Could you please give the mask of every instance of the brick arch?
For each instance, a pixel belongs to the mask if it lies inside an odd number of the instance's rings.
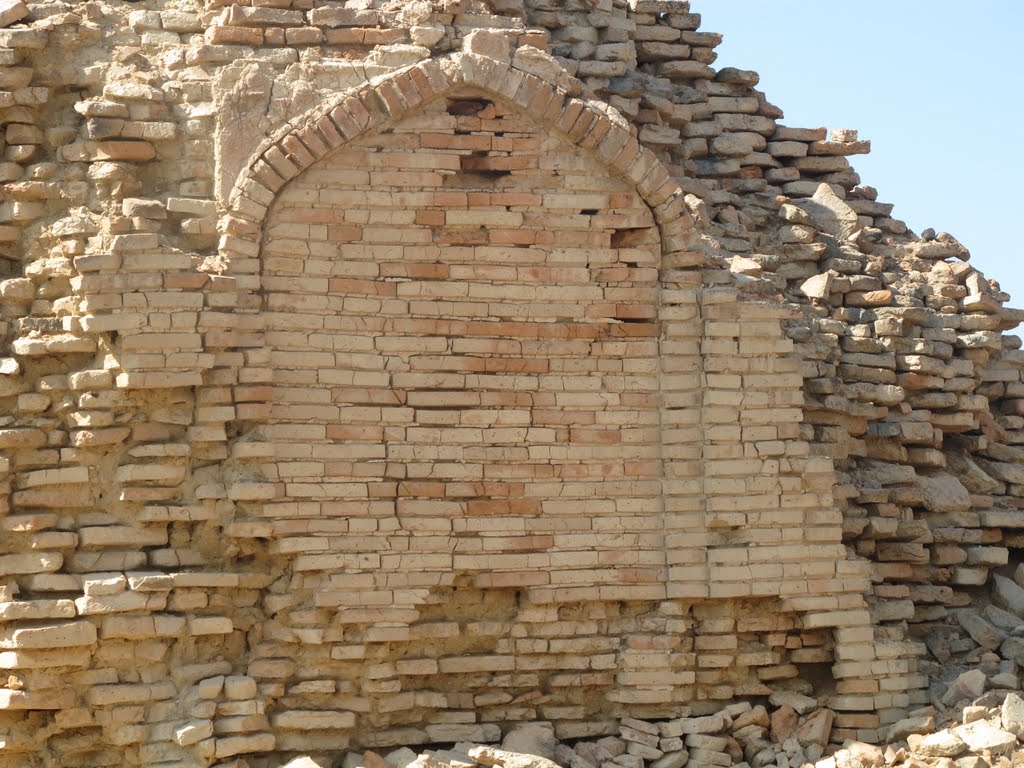
[[[275,201],[287,184],[318,162],[367,136],[378,134],[434,102],[468,90],[485,95],[528,117],[540,128],[591,157],[613,177],[631,187],[650,210],[659,235],[662,297],[659,312],[666,320],[659,366],[672,403],[662,410],[663,440],[677,479],[666,483],[666,547],[674,553],[667,559],[669,596],[696,599],[709,597],[704,519],[692,511],[704,497],[701,447],[689,428],[691,410],[675,403],[698,404],[702,399],[699,387],[689,399],[678,392],[691,389],[703,366],[695,342],[704,333],[697,293],[705,257],[695,246],[695,229],[679,185],[659,159],[639,143],[626,119],[605,103],[576,97],[556,83],[557,71],[545,78],[493,58],[465,51],[437,59],[424,60],[343,92],[283,125],[260,144],[242,170],[230,195],[217,258],[203,268],[226,276],[237,289],[236,305],[245,313],[258,309],[263,299],[261,264],[265,222]],[[225,375],[239,384],[235,391],[237,426],[242,435],[264,423],[270,412],[272,371],[266,349],[262,314],[242,314],[233,332],[222,335],[227,344],[226,365],[235,370]],[[232,498],[257,501],[272,490],[246,471],[235,476],[226,468],[226,486],[238,486]],[[233,460],[259,459],[260,449],[253,445],[231,452]],[[232,526],[245,538],[265,536],[265,525]]]
[[[817,595],[780,605],[775,593],[803,594],[811,580],[801,569],[787,580],[755,585],[745,560],[750,544],[715,536],[707,521],[749,507],[732,478],[713,475],[748,471],[724,452],[708,460],[705,403],[735,402],[736,391],[706,393],[705,371],[728,371],[730,360],[767,354],[733,341],[746,323],[763,344],[758,318],[771,319],[770,339],[780,336],[775,314],[740,317],[724,309],[735,297],[701,294],[703,258],[691,248],[693,229],[679,186],[654,154],[640,146],[624,120],[606,106],[572,96],[555,83],[493,59],[463,52],[443,59],[424,61],[341,94],[290,122],[265,140],[253,154],[232,191],[223,227],[219,264],[208,264],[239,287],[237,329],[226,356],[222,381],[233,381],[239,438],[229,438],[228,458],[221,466],[235,516],[224,532],[233,545],[253,538],[274,557],[274,586],[262,604],[269,641],[253,638],[248,673],[257,678],[308,674],[290,668],[277,644],[303,643],[331,656],[323,662],[360,668],[333,676],[353,682],[367,669],[413,697],[405,710],[411,719],[446,705],[436,699],[438,680],[460,675],[491,677],[509,672],[508,649],[497,644],[466,644],[461,633],[451,640],[429,633],[443,627],[448,604],[463,612],[459,625],[491,621],[495,613],[540,644],[524,625],[566,618],[599,637],[614,636],[621,641],[613,651],[594,641],[583,701],[553,688],[567,708],[588,706],[586,717],[616,714],[619,703],[643,702],[649,715],[666,716],[676,705],[704,696],[698,658],[686,650],[700,632],[719,633],[717,619],[736,610],[752,616],[748,627],[777,627],[779,614],[798,614],[806,629],[866,625],[866,613],[834,610],[854,605],[851,595]],[[288,193],[287,184],[321,161],[331,162],[362,140],[387,133],[399,122],[468,92],[505,104],[591,159],[634,190],[649,209],[660,234],[659,316],[661,331],[657,355],[662,466],[659,529],[664,580],[578,598],[570,590],[528,583],[526,569],[510,574],[488,562],[480,567],[502,581],[399,585],[403,599],[386,609],[356,602],[379,594],[378,582],[342,583],[315,603],[302,596],[297,607],[307,614],[294,626],[287,614],[292,593],[310,593],[310,574],[323,570],[365,576],[365,570],[404,571],[406,566],[363,564],[333,545],[311,554],[302,549],[302,526],[278,528],[263,506],[283,496],[281,480],[260,475],[261,459],[271,458],[259,432],[273,411],[274,372],[266,339],[270,334],[259,308],[269,289],[263,285],[264,237],[275,202]],[[351,722],[351,713],[338,713],[338,730],[368,733],[409,724],[373,697],[372,710]],[[783,552],[787,565],[830,557],[830,549],[809,540],[792,547],[764,547]],[[421,741],[477,739],[494,731],[454,730],[446,725],[408,738]],[[753,668],[775,664],[771,655],[742,654],[736,680],[755,680]],[[789,519],[783,508],[754,513],[759,529],[781,529]],[[325,629],[308,623],[313,613],[342,609],[350,612]],[[545,671],[547,682],[575,680],[578,669]],[[466,597],[493,599],[479,615],[466,612]],[[505,718],[495,710],[473,724],[491,729]],[[436,665],[440,648],[466,659]],[[760,602],[737,608],[732,599],[755,596]],[[836,677],[856,675],[854,666],[837,668]],[[759,387],[754,366],[743,380]],[[707,637],[701,648],[718,648],[716,637]],[[277,748],[288,748],[288,726]]]
[[[363,136],[381,130],[435,100],[466,87],[475,88],[528,114],[533,120],[598,158],[611,174],[622,178],[632,185],[651,210],[662,236],[663,266],[671,269],[701,266],[704,258],[689,247],[693,223],[682,200],[682,190],[661,161],[649,150],[641,146],[623,118],[604,103],[574,97],[552,81],[500,61],[464,51],[442,59],[426,60],[399,70],[338,95],[285,124],[260,144],[243,168],[231,192],[224,221],[217,270],[232,275],[258,272],[256,261],[265,217],[275,196],[290,181],[319,160]]]
[[[703,333],[697,290],[705,257],[695,246],[695,230],[679,185],[656,155],[641,145],[620,113],[602,102],[575,97],[554,82],[495,59],[463,51],[441,59],[425,60],[349,90],[291,120],[263,141],[242,170],[231,194],[217,258],[203,269],[222,274],[237,289],[236,305],[245,313],[258,309],[263,301],[262,253],[266,220],[281,191],[308,168],[364,138],[378,134],[440,99],[471,92],[495,99],[596,161],[597,165],[632,188],[650,211],[659,235],[661,301],[657,311],[666,321],[659,357],[662,381],[671,393],[662,414],[663,439],[676,480],[668,480],[664,492],[667,505],[663,531],[668,551],[668,596],[697,599],[709,597],[704,515],[693,514],[694,498],[704,498],[701,446],[689,429],[691,408],[680,408],[676,402],[692,406],[703,399],[698,387],[690,399],[678,392],[690,389],[703,367],[695,342]],[[262,456],[258,444],[239,445],[247,439],[260,440],[254,429],[265,423],[271,411],[271,371],[262,314],[236,314],[236,328],[223,336],[228,348],[226,377],[235,380],[236,422],[239,438],[231,438],[230,458],[223,475],[232,500],[255,502],[277,493],[245,464]],[[228,534],[257,539],[268,535],[267,526],[257,523],[231,526]]]
[[[492,59],[464,52],[439,61],[425,61],[338,96],[283,127],[259,147],[234,186],[217,269],[238,282],[240,307],[256,311],[276,290],[263,268],[277,203],[302,186],[300,175],[343,157],[363,141],[373,140],[446,98],[481,95],[528,119],[540,130],[587,160],[593,169],[629,189],[652,234],[650,267],[662,267],[662,276],[647,276],[662,297],[654,304],[659,328],[672,326],[663,339],[653,333],[654,352],[648,354],[657,382],[654,401],[660,401],[663,385],[672,404],[649,406],[659,431],[659,475],[649,478],[661,488],[654,514],[649,500],[632,499],[622,518],[646,516],[651,529],[626,530],[638,540],[636,557],[657,554],[656,568],[630,568],[632,551],[601,564],[623,571],[621,582],[593,586],[594,596],[581,596],[565,585],[537,583],[525,568],[486,564],[485,581],[460,581],[477,575],[474,567],[452,568],[454,583],[399,585],[392,602],[379,609],[373,600],[386,591],[371,579],[308,595],[312,578],[330,570],[365,576],[368,569],[397,570],[393,565],[365,563],[340,548],[318,551],[302,543],[303,534],[324,534],[279,523],[267,506],[292,494],[284,492],[283,473],[271,478],[259,466],[276,449],[262,442],[264,426],[272,422],[277,375],[272,356],[274,329],[262,313],[236,316],[250,334],[236,376],[235,398],[241,435],[231,441],[222,470],[236,516],[225,532],[230,539],[260,539],[274,559],[276,586],[289,586],[310,611],[337,610],[337,627],[290,626],[282,597],[264,603],[273,635],[334,650],[328,663],[342,662],[403,679],[403,692],[417,694],[409,718],[434,705],[432,686],[454,675],[497,675],[507,668],[497,639],[472,646],[459,634],[446,652],[470,655],[468,662],[451,661],[431,670],[435,636],[420,633],[443,621],[442,606],[485,595],[486,611],[475,619],[468,607],[463,623],[501,616],[530,626],[540,615],[555,617],[563,610],[599,635],[623,637],[618,666],[641,671],[614,681],[612,675],[595,674],[592,687],[570,703],[613,713],[618,703],[605,697],[613,686],[625,690],[658,682],[657,707],[669,707],[693,683],[691,671],[681,669],[667,684],[642,649],[645,640],[630,641],[634,625],[668,627],[673,618],[661,610],[662,600],[708,597],[701,506],[700,451],[689,420],[694,402],[687,391],[700,364],[696,340],[702,334],[695,289],[701,257],[689,248],[692,225],[677,184],[654,154],[640,146],[621,117],[599,103],[576,98],[550,82]],[[402,718],[379,711],[374,697],[374,711],[361,717],[359,728],[370,731]],[[588,665],[607,663],[596,640]],[[256,660],[275,652],[272,642],[253,649]],[[358,643],[366,646],[366,658],[348,657]],[[494,713],[478,723],[492,729],[501,716]],[[416,739],[443,741],[436,730]],[[627,336],[639,326],[624,324],[619,328]],[[465,731],[458,738],[481,738],[475,731]],[[430,564],[423,569],[431,574],[442,567]],[[259,678],[259,663],[248,670]],[[330,634],[344,630],[345,641]]]

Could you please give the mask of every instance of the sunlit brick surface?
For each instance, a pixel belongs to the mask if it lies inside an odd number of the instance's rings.
[[[569,599],[576,589],[649,597],[664,595],[657,306],[660,241],[649,210],[633,189],[584,154],[486,99],[445,99],[383,134],[357,143],[313,166],[281,193],[267,222],[263,255],[266,322],[274,379],[270,423],[260,429],[278,459],[266,476],[284,485],[284,498],[264,507],[281,532],[279,551],[296,554],[296,570],[325,572],[316,603],[354,609],[364,599],[337,573],[366,570],[384,609],[418,602],[408,590],[448,583],[459,574],[470,574],[477,585],[558,586]]]

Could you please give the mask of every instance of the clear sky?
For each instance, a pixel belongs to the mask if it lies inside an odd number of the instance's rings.
[[[1024,308],[1024,239],[1018,226],[1024,225],[1024,149],[1016,143],[1024,125],[1024,0],[859,0],[840,4],[808,0],[692,0],[691,10],[703,16],[702,30],[726,35],[715,66],[757,70],[761,75],[760,89],[787,114],[783,124],[799,127],[822,126],[859,129],[861,139],[872,140],[872,154],[850,158],[863,183],[878,188],[880,201],[895,203],[894,214],[918,233],[929,227],[953,234],[972,251],[971,263],[1011,294],[1010,306]]]

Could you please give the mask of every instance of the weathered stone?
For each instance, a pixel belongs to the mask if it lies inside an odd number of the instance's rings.
[[[833,282],[833,276],[831,272],[826,272],[814,276],[806,280],[801,284],[800,289],[808,298],[825,299],[830,295]]]
[[[667,753],[666,754],[650,763],[650,768],[682,768],[687,764],[691,754],[685,750]]]
[[[845,768],[852,761],[866,768],[870,766],[874,768],[881,768],[885,763],[883,750],[879,747],[862,742],[853,741],[845,744],[843,749],[836,753],[836,763],[839,768]],[[842,753],[844,758],[839,758]]]
[[[995,493],[1001,488],[1000,484],[987,474],[969,457],[956,454],[947,454],[946,458],[948,467],[968,490],[974,493]]]
[[[960,624],[980,646],[988,650],[996,650],[1005,639],[1006,634],[980,616],[977,612],[969,609],[963,609],[956,612],[956,618]]]
[[[215,755],[218,759],[232,757],[236,755],[266,752],[274,749],[276,742],[273,734],[265,733],[217,738],[215,745]]]
[[[407,747],[405,747],[389,752],[385,757],[386,761],[394,768],[405,768],[417,758],[417,754]]]
[[[934,730],[935,724],[935,718],[932,716],[919,716],[915,717],[905,718],[889,726],[885,733],[886,741],[893,742],[905,739],[912,734],[925,734]]]
[[[788,705],[794,709],[798,715],[805,715],[817,708],[818,702],[813,698],[791,691],[782,690],[773,692],[768,699],[772,705],[780,707]]]
[[[73,701],[73,691],[64,689],[58,693],[50,692],[29,692],[6,689],[0,689],[0,711],[35,710],[58,710],[70,708]]]
[[[985,673],[976,669],[962,673],[949,686],[943,698],[943,702],[950,705],[962,699],[972,700],[978,698],[985,690],[987,679]]]
[[[540,756],[530,755],[523,755],[483,746],[471,748],[469,754],[477,763],[487,766],[500,766],[504,768],[555,768],[556,764],[552,761]]]
[[[10,626],[0,627],[0,649],[44,649],[91,645],[96,642],[97,636],[95,625],[87,621],[64,622],[23,626]]]
[[[475,29],[465,36],[463,43],[463,51],[483,56],[503,62],[511,62],[511,56],[509,40],[502,32],[482,29]]]
[[[798,206],[807,213],[818,228],[837,238],[845,240],[853,234],[860,226],[857,214],[826,184],[820,184],[810,198],[800,202]]]
[[[1018,675],[1010,672],[1003,672],[990,676],[989,681],[991,688],[995,689],[1016,690],[1020,690],[1020,679]]]
[[[365,768],[390,768],[390,764],[382,756],[371,750],[363,752],[360,764]]]
[[[971,504],[969,492],[958,479],[946,473],[920,473],[918,477],[918,482],[923,492],[923,500],[925,505],[930,511],[938,513],[951,513],[962,512],[970,509]]]
[[[925,736],[910,742],[911,750],[915,753],[927,757],[943,757],[954,758],[963,754],[967,749],[967,745],[955,734],[947,730],[943,730],[936,733]]]
[[[834,714],[831,710],[822,708],[812,714],[798,727],[795,736],[801,745],[808,745],[815,744],[821,747],[827,747],[832,729]]]
[[[1008,732],[1014,734],[1019,738],[1024,736],[1024,700],[1018,692],[1010,692],[1003,701],[1000,713],[1001,724],[1003,729]]]
[[[999,606],[1024,619],[1024,589],[1011,580],[997,574],[993,574],[993,600]]]
[[[726,717],[721,713],[702,717],[692,717],[669,721],[661,725],[660,732],[663,737],[675,737],[693,734],[708,734],[719,733],[725,730],[727,723]]]
[[[212,720],[196,720],[188,723],[176,729],[174,733],[174,740],[179,746],[188,747],[204,739],[212,737],[214,733]]]
[[[516,752],[540,756],[554,761],[554,753],[557,742],[553,725],[546,723],[533,723],[516,726],[505,735],[501,743],[501,749],[508,752]]]
[[[989,751],[995,754],[1007,753],[1017,745],[1017,738],[1014,734],[1000,729],[983,720],[957,727],[954,732],[973,752],[980,752]]]
[[[29,14],[29,10],[23,0],[0,0],[0,27],[7,27],[23,19]]]
[[[784,742],[792,736],[796,730],[799,716],[794,708],[788,704],[783,704],[781,707],[771,714],[771,737],[773,742],[780,744]]]

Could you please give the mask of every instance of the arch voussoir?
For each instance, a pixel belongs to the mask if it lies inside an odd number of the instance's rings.
[[[329,152],[331,148],[326,139],[319,132],[315,123],[307,121],[300,127],[298,127],[292,135],[306,147],[308,151],[316,157],[323,157]]]
[[[607,135],[613,126],[611,122],[604,114],[598,114],[594,122],[586,134],[579,139],[578,146],[585,150],[594,151],[599,144]]]
[[[678,219],[683,231],[693,227],[684,205],[664,206],[674,195],[681,194],[675,180],[654,153],[641,145],[626,123],[609,106],[574,96],[552,79],[518,68],[509,62],[466,51],[438,59],[426,59],[343,92],[278,129],[259,145],[237,180],[229,200],[229,214],[257,225],[254,232],[222,239],[222,251],[238,251],[237,242],[246,239],[258,246],[259,232],[274,197],[290,181],[322,158],[359,138],[407,116],[433,100],[456,93],[463,88],[475,88],[519,108],[538,122],[599,159],[611,172],[632,184],[654,213],[660,228]]]

